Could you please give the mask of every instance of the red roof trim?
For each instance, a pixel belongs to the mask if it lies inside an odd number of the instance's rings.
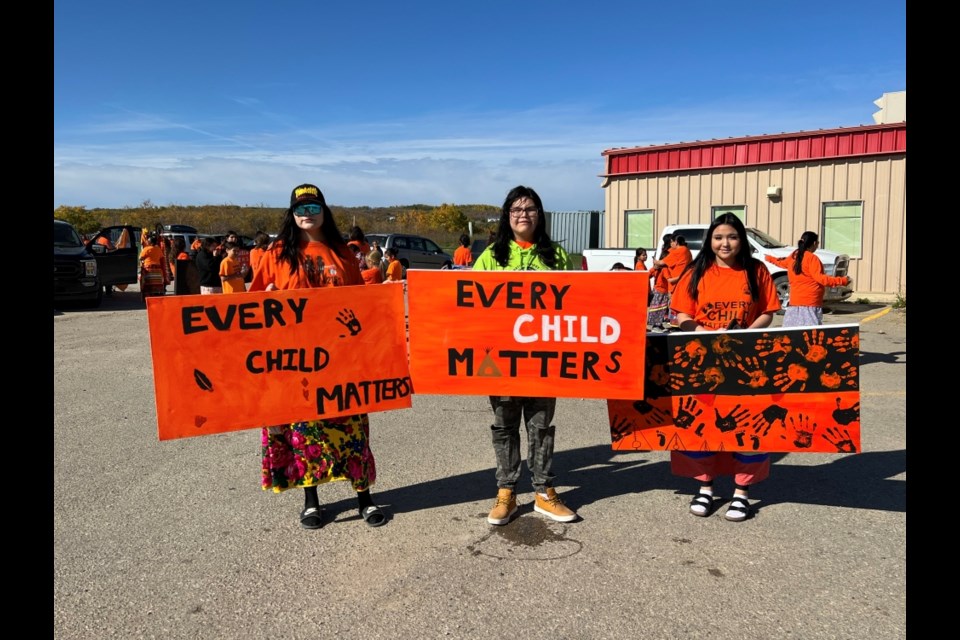
[[[607,158],[607,176],[701,169],[740,167],[759,165],[861,157],[906,152],[906,122],[892,124],[874,125],[804,132],[774,134],[729,139],[606,150],[601,153]]]

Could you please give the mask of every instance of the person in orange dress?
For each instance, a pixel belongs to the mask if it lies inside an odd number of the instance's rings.
[[[373,502],[370,490],[376,479],[375,459],[369,445],[369,421],[366,413],[327,419],[308,418],[290,423],[264,427],[262,431],[261,487],[276,493],[295,488],[304,488],[304,505],[299,517],[300,525],[308,530],[323,527],[323,514],[317,491],[319,484],[342,480],[350,482],[357,497],[360,517],[368,526],[377,527],[387,523],[387,513]],[[294,188],[277,239],[261,257],[250,285],[250,291],[264,291],[364,285],[354,254],[344,241],[321,191],[316,185],[302,184]]]
[[[668,271],[663,261],[669,254],[673,236],[666,233],[662,238],[662,244],[659,257],[654,259],[653,266],[650,271],[653,282],[653,289],[651,297],[648,303],[648,311],[647,324],[653,332],[660,332],[664,329],[663,325],[668,315],[670,298],[669,285],[667,281]]]
[[[271,241],[270,237],[265,231],[258,231],[254,237],[254,246],[250,250],[250,265],[252,272],[255,272],[260,260],[260,259],[265,252]]]
[[[148,232],[145,237],[142,250],[139,256],[140,266],[147,271],[157,271],[162,273],[164,286],[169,284],[168,273],[165,262],[165,254],[160,244],[160,240],[155,232]]]
[[[658,264],[666,269],[666,280],[668,287],[668,291],[672,295],[676,287],[676,284],[684,270],[692,260],[692,253],[686,245],[685,239],[681,234],[672,235],[671,242],[671,248],[667,256],[662,260]],[[678,324],[675,316],[672,311],[668,313],[668,321],[672,327],[677,327]],[[657,265],[658,261],[653,262]]]
[[[823,301],[826,287],[849,285],[852,279],[848,276],[829,276],[824,273],[823,265],[815,253],[819,245],[818,235],[812,231],[804,231],[798,242],[798,248],[789,256],[781,259],[767,254],[765,260],[786,269],[790,286],[790,297],[782,322],[782,327],[809,326],[822,326],[823,310]]]
[[[752,255],[743,223],[735,215],[727,213],[716,218],[708,229],[703,247],[697,257],[682,274],[671,297],[671,308],[675,311],[680,331],[722,331],[732,328],[752,329],[768,327],[780,305],[773,280],[764,264]],[[768,453],[751,454],[734,452],[671,451],[671,470],[676,475],[694,478],[700,482],[700,488],[690,504],[690,513],[702,517],[710,516],[713,505],[713,483],[716,475],[733,475],[735,488],[733,497],[724,516],[729,521],[740,522],[750,517],[749,487],[769,477],[770,458]]]
[[[462,234],[459,239],[460,246],[455,251],[453,255],[453,261],[454,265],[463,266],[470,266],[473,260],[472,253],[470,249],[470,239],[468,235]]]

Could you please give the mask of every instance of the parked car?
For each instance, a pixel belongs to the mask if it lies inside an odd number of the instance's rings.
[[[53,243],[54,263],[53,267],[54,295],[54,304],[75,303],[91,307],[98,307],[102,300],[103,290],[99,276],[96,257],[73,226],[65,221],[54,219],[53,230]]]
[[[443,251],[436,243],[429,239],[418,235],[394,233],[385,234],[373,233],[367,233],[364,238],[372,245],[376,240],[382,251],[392,247],[398,251],[397,258],[405,268],[416,269],[433,269],[450,268],[453,264],[452,256]]]
[[[763,262],[773,278],[783,308],[788,305],[790,294],[788,275],[786,270],[765,260],[764,256],[769,255],[779,258],[788,257],[796,247],[790,247],[758,229],[747,227],[747,238],[754,256]],[[659,237],[668,234],[683,236],[694,259],[698,254],[705,240],[708,224],[666,225]],[[850,256],[819,248],[814,255],[822,262],[825,274],[829,276],[846,276],[849,266]],[[853,294],[852,281],[850,285],[825,288],[824,303],[845,301]]]
[[[126,285],[138,283],[141,228],[129,225],[117,225],[103,228],[93,236],[89,247],[94,253],[98,267],[99,277],[102,287],[107,288],[117,285]],[[128,240],[126,246],[122,246],[121,239],[126,230]],[[101,237],[105,237],[109,242],[106,246],[96,242]]]

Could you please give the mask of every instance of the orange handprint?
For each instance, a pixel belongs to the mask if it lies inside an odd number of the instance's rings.
[[[691,363],[695,363],[694,368],[700,367],[708,350],[699,339],[692,339],[684,345],[675,347],[673,359],[674,363],[678,364],[684,368],[688,367]]]
[[[762,364],[757,357],[750,357],[742,358],[738,355],[733,362],[726,359],[721,360],[725,367],[730,368],[734,367],[745,374],[748,378],[745,380],[738,380],[738,384],[747,385],[753,388],[757,389],[765,387],[769,383],[769,378]]]
[[[764,333],[762,337],[757,340],[755,347],[759,356],[764,357],[772,355],[779,354],[776,360],[778,362],[783,362],[786,357],[793,349],[789,335],[779,335],[770,340],[769,334]]]
[[[661,364],[651,365],[648,379],[657,386],[666,386],[670,380],[670,375],[665,365]]]
[[[809,377],[809,373],[806,367],[796,364],[789,364],[785,373],[782,367],[778,367],[773,377],[773,384],[779,388],[782,392],[785,392],[795,385],[799,383],[798,391],[802,391],[806,388],[806,383]]]
[[[715,339],[711,343],[711,347],[714,353],[718,355],[722,355],[733,351],[735,344],[743,344],[741,340],[735,339],[726,333],[722,333]]]
[[[852,337],[850,335],[851,329],[842,329],[837,336],[833,336],[827,340],[827,344],[833,347],[836,352],[843,353],[849,350],[859,350],[859,333],[855,333]]]
[[[825,337],[824,331],[815,329],[810,332],[804,332],[803,336],[806,347],[806,351],[801,353],[805,359],[812,363],[820,362],[827,357],[827,350],[823,345]]]
[[[716,366],[710,366],[705,368],[702,372],[694,373],[690,375],[690,383],[696,385],[711,385],[708,390],[712,391],[725,381],[725,377],[721,368]]]

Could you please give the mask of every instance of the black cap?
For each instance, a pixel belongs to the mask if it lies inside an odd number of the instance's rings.
[[[290,209],[303,204],[314,204],[326,206],[325,200],[323,195],[319,188],[311,184],[300,184],[292,190],[290,201]]]

